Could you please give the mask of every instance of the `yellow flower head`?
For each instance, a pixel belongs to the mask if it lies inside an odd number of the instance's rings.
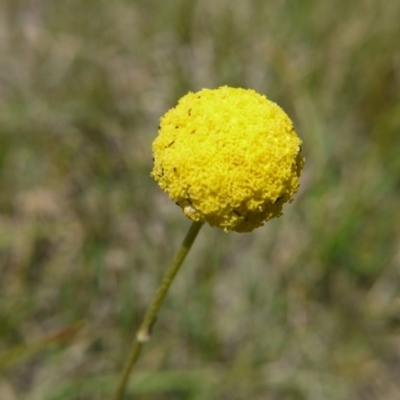
[[[181,207],[188,218],[195,221],[205,221],[214,226],[239,232],[248,232],[262,225],[266,220],[282,215],[282,207],[285,202],[290,201],[297,190],[304,160],[301,154],[301,141],[294,130],[292,122],[280,107],[255,91],[224,86],[214,90],[204,89],[196,93],[189,93],[179,100],[178,105],[167,112],[162,118],[157,138],[153,142],[154,167],[151,175],[165,192]]]

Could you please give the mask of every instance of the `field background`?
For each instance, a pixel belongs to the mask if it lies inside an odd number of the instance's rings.
[[[189,222],[149,176],[152,166],[151,142],[156,136],[159,117],[189,90],[228,85],[254,88],[280,104],[294,120],[307,161],[300,189],[293,204],[286,206],[282,217],[249,234],[226,233],[205,225],[166,300],[150,341],[133,373],[129,393],[132,398],[151,400],[177,399],[358,400],[398,400],[400,396],[400,1],[361,0],[351,1],[306,0],[302,1],[176,0],[86,0],[2,0],[0,8],[0,400],[109,400],[135,331],[166,266],[185,235]]]

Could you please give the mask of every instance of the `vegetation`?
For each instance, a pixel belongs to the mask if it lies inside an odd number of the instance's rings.
[[[295,203],[284,207],[284,215],[249,234],[228,233],[204,226],[166,300],[152,335],[128,386],[131,398],[152,399],[393,400],[400,399],[400,156],[400,63],[398,41],[400,34],[400,2],[326,0],[282,1],[88,0],[26,2],[6,0],[0,4],[0,399],[5,400],[95,400],[110,399],[137,327],[165,269],[179,245],[190,223],[149,176],[152,166],[151,143],[156,135],[159,117],[189,90],[226,85],[254,88],[279,104],[294,119],[307,161]]]

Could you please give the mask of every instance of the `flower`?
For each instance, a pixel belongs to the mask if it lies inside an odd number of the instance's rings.
[[[151,175],[172,200],[181,207],[185,215],[193,221],[201,221],[220,228],[240,232],[249,232],[273,217],[279,217],[282,213],[282,207],[285,202],[291,201],[299,186],[299,178],[304,162],[301,152],[301,141],[294,130],[292,122],[283,110],[264,96],[250,89],[234,88],[224,86],[217,89],[204,89],[196,93],[190,92],[179,100],[178,105],[167,112],[161,119],[157,138],[153,142],[154,167]]]

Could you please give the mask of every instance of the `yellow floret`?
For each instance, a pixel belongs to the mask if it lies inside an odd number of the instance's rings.
[[[167,112],[161,119],[158,135],[153,144],[154,167],[151,175],[172,200],[180,206],[187,217],[195,221],[203,221],[226,230],[241,232],[248,232],[262,225],[266,220],[282,215],[282,207],[285,202],[290,201],[297,190],[304,161],[300,151],[301,141],[294,130],[292,122],[280,107],[255,91],[224,86],[214,90],[204,89],[196,93],[189,93],[179,100],[178,105]]]

